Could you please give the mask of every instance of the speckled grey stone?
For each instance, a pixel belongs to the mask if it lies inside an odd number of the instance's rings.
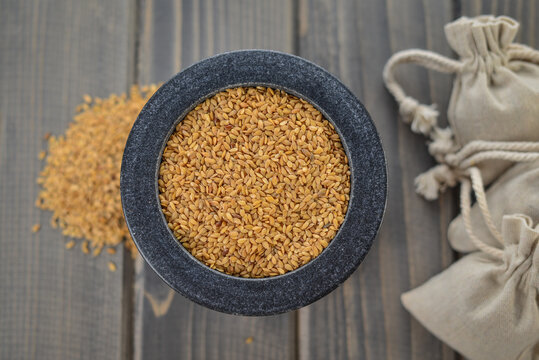
[[[190,299],[209,308],[227,313],[247,315],[267,315],[285,312],[307,305],[329,293],[345,280],[359,265],[371,247],[381,223],[386,204],[387,180],[385,157],[378,134],[368,113],[354,95],[336,78],[320,67],[299,57],[277,52],[261,50],[247,50],[221,54],[197,63],[178,74],[159,89],[142,110],[131,131],[125,149],[121,172],[121,196],[126,221],[132,236],[141,254],[148,263],[169,286]],[[342,140],[351,167],[351,191],[348,211],[339,232],[324,251],[314,260],[294,271],[275,277],[259,279],[247,279],[230,276],[208,268],[187,252],[174,237],[167,225],[159,204],[157,181],[162,152],[168,138],[179,121],[200,102],[226,88],[261,85],[281,89],[307,100],[318,108],[335,126]]]

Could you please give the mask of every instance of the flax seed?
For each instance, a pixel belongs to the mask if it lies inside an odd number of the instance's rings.
[[[320,254],[329,244],[341,225],[348,206],[350,186],[350,172],[346,155],[338,135],[332,126],[317,109],[307,102],[280,90],[258,87],[254,88],[234,88],[219,93],[195,107],[178,125],[168,141],[162,157],[158,182],[162,209],[169,226],[178,240],[198,259],[213,269],[240,277],[261,277],[274,276],[295,270]]]

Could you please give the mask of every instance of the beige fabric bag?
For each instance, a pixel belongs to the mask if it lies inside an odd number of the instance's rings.
[[[421,286],[402,295],[402,302],[407,310],[437,337],[471,360],[488,360],[539,359],[539,232],[539,226],[533,227],[531,219],[523,215],[505,215],[502,224],[503,247],[497,248],[481,246],[484,250],[474,252],[466,256]]]
[[[450,244],[457,250],[471,253],[428,282],[402,296],[403,305],[427,328],[442,340],[472,360],[487,359],[539,359],[539,225],[539,67],[539,52],[513,42],[519,24],[507,17],[483,16],[471,19],[463,17],[445,27],[448,42],[461,58],[457,61],[427,51],[409,50],[395,54],[388,62],[384,70],[384,79],[389,90],[396,97],[403,120],[411,124],[412,130],[430,137],[429,151],[440,164],[416,178],[416,191],[428,199],[434,199],[447,187],[461,183],[461,215],[452,222],[449,231]],[[448,112],[450,127],[442,129],[437,125],[438,113],[434,107],[421,104],[406,95],[393,76],[396,66],[404,63],[414,63],[439,71],[456,74]],[[485,194],[484,183],[490,183],[503,173]],[[477,201],[471,208],[472,191]]]
[[[517,22],[508,17],[481,16],[473,19],[464,17],[444,27],[450,47],[460,56],[462,66],[454,84],[448,111],[448,118],[455,135],[456,141],[461,146],[475,140],[500,141],[539,141],[539,66],[528,61],[520,61],[521,56],[527,49],[530,55],[522,59],[539,61],[534,50],[512,43],[520,26]]]
[[[495,229],[501,229],[503,215],[508,214],[520,213],[529,216],[534,224],[539,223],[539,161],[516,164],[504,173],[491,185],[486,193],[486,199]],[[464,216],[460,215],[451,222],[448,232],[448,239],[453,249],[460,252],[469,252],[477,250],[467,233],[463,220]],[[489,245],[498,247],[502,245],[491,233],[484,221],[478,202],[471,209],[470,216],[473,232],[476,236]]]
[[[448,42],[460,58],[459,62],[429,51],[414,49],[398,52],[390,58],[384,69],[384,78],[387,87],[399,104],[399,109],[404,121],[410,123],[413,131],[424,134],[430,138],[429,152],[442,164],[417,177],[415,189],[427,199],[434,199],[448,186],[455,186],[459,178],[465,175],[467,167],[455,160],[455,154],[469,144],[476,153],[478,140],[483,152],[500,150],[501,142],[505,151],[522,152],[537,151],[525,146],[539,140],[539,52],[524,45],[512,43],[520,25],[509,17],[480,16],[475,18],[463,17],[445,26],[445,31]],[[433,105],[427,106],[408,96],[397,82],[394,74],[397,65],[411,63],[443,72],[456,74],[448,111],[448,119],[451,126],[442,130],[437,124],[438,113]],[[512,164],[501,157],[492,156],[482,160],[479,167],[487,185]],[[525,161],[512,158],[512,161]]]

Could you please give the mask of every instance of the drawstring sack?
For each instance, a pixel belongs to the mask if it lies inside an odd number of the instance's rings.
[[[428,51],[410,50],[397,53],[387,63],[383,73],[386,85],[397,101],[402,119],[411,125],[412,131],[423,134],[429,138],[429,151],[439,164],[416,178],[416,191],[427,199],[434,199],[446,188],[461,184],[461,214],[451,223],[448,236],[452,248],[469,254],[421,286],[402,295],[402,302],[406,309],[436,336],[471,360],[490,359],[539,360],[539,224],[538,191],[539,187],[539,52],[523,45],[512,43],[519,24],[507,17],[482,16],[475,18],[462,18],[446,26],[446,36],[451,46],[460,57],[459,62]],[[406,95],[394,76],[396,65],[413,62],[431,69],[456,75],[448,111],[449,127],[441,128],[437,125],[438,112],[433,105],[424,105]],[[485,193],[485,185],[492,184],[489,190]],[[471,205],[472,193],[477,202]]]
[[[486,193],[486,200],[495,228],[501,228],[503,215],[516,213],[525,214],[530,217],[533,223],[539,223],[539,161],[516,164],[504,173],[491,185]],[[448,239],[452,248],[460,252],[465,253],[477,250],[468,235],[463,220],[464,216],[460,215],[451,222],[448,231]],[[471,209],[470,216],[470,221],[473,225],[473,232],[487,244],[493,246],[502,246],[497,237],[493,236],[484,221],[480,206],[477,202]]]
[[[539,225],[534,223],[529,216],[518,214],[504,215],[500,232],[497,227],[488,205],[479,168],[471,167],[461,182],[460,200],[461,214],[459,218],[466,234],[465,246],[474,251],[417,288],[403,294],[401,299],[404,306],[419,322],[440,339],[471,360],[539,360]],[[507,184],[511,186],[531,180],[536,174],[536,168],[526,168],[537,163],[524,163],[516,166],[508,172]],[[471,196],[473,191],[476,199],[476,219],[472,220]],[[483,222],[483,234],[479,236],[476,231],[478,222]],[[516,175],[511,173],[514,169],[519,170]]]
[[[537,360],[539,356],[539,306],[538,302],[539,284],[539,226],[533,227],[530,217],[522,215],[506,215],[503,219],[502,231],[503,247],[494,247],[472,239],[480,250],[466,256],[421,286],[402,295],[402,302],[407,310],[432,333],[470,360]],[[470,182],[464,181],[463,186],[468,187]]]
[[[416,178],[416,191],[428,199],[436,199],[439,192],[456,185],[471,163],[460,164],[454,156],[467,145],[480,143],[484,151],[536,152],[535,142],[539,141],[539,52],[524,45],[512,43],[520,25],[509,17],[480,16],[475,18],[463,17],[445,26],[446,38],[453,49],[460,57],[459,61],[428,51],[415,49],[398,52],[390,58],[384,69],[384,80],[388,89],[398,102],[402,120],[411,125],[412,131],[423,134],[429,138],[429,151],[441,165],[430,170]],[[420,65],[433,70],[455,74],[453,89],[448,110],[449,128],[440,128],[437,123],[438,113],[434,105],[425,105],[406,95],[395,77],[396,66],[409,63]],[[509,167],[516,156],[510,161],[500,158],[485,160],[478,166],[487,185]],[[469,150],[478,151],[473,145]]]

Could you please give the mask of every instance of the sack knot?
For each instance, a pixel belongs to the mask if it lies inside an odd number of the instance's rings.
[[[449,127],[443,129],[438,127],[434,127],[430,135],[432,141],[428,145],[428,149],[430,154],[439,162],[444,162],[444,157],[449,154],[453,153],[458,150],[459,147],[454,138],[452,129]]]
[[[456,169],[451,168],[445,164],[440,164],[417,176],[415,180],[416,192],[428,200],[433,200],[438,198],[438,193],[443,191],[448,187],[452,187],[456,185],[459,178],[459,175]]]
[[[414,132],[428,135],[437,122],[437,118],[439,114],[434,105],[429,105],[431,106],[421,104],[416,100],[407,96],[400,103],[399,111],[402,116],[405,123],[411,123],[411,128]]]

